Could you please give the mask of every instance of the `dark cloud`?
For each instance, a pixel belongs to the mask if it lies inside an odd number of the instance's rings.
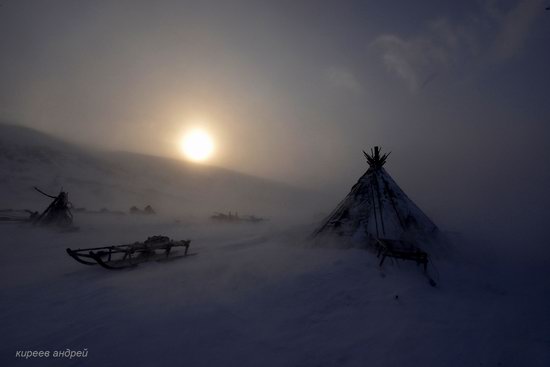
[[[473,13],[461,20],[453,20],[448,17],[440,17],[433,20],[420,32],[413,36],[401,36],[391,33],[379,35],[373,42],[373,46],[379,49],[383,60],[388,69],[407,83],[411,91],[417,91],[433,73],[447,72],[473,64],[501,62],[512,57],[521,51],[538,17],[542,15],[542,0],[521,0],[508,9],[500,9],[494,1],[486,1]]]

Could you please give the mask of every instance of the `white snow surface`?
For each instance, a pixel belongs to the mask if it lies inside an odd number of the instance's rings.
[[[221,366],[548,366],[550,362],[549,273],[543,262],[533,262],[529,268],[494,257],[474,260],[464,253],[452,252],[454,260],[436,260],[438,287],[431,287],[415,264],[387,262],[381,272],[374,254],[358,249],[347,250],[307,247],[301,237],[311,226],[289,228],[272,223],[260,225],[213,225],[209,222],[176,223],[142,217],[106,217],[83,215],[77,218],[81,230],[70,233],[11,225],[2,227],[2,256],[0,260],[0,283],[2,339],[0,346],[0,366]],[[192,238],[191,250],[199,255],[166,263],[145,263],[132,270],[113,271],[77,263],[65,253],[64,248],[131,242],[159,233],[178,239]],[[88,357],[70,360],[14,358],[17,350],[66,350],[88,350]]]
[[[485,239],[454,236],[446,253],[434,259],[429,271],[439,285],[432,288],[415,263],[386,261],[381,270],[376,255],[365,250],[311,247],[308,237],[319,223],[307,215],[284,215],[285,211],[301,205],[293,188],[221,170],[180,169],[176,164],[126,156],[131,163],[81,153],[73,164],[75,149],[26,135],[2,140],[1,153],[0,208],[12,207],[20,203],[41,210],[49,201],[29,189],[39,179],[46,181],[48,190],[64,184],[74,202],[84,202],[88,208],[127,209],[128,204],[152,204],[160,213],[153,216],[74,213],[78,231],[68,232],[11,223],[0,223],[0,366],[305,366],[550,366],[550,275],[548,251],[533,253],[526,243],[517,242],[517,247]],[[139,241],[160,234],[176,239],[192,239],[190,251],[198,255],[163,263],[144,263],[133,269],[117,271],[79,264],[66,254],[65,248],[82,248]],[[246,202],[247,210],[275,208],[270,221],[255,224],[227,224],[211,222],[206,215],[223,197],[229,210],[249,193],[255,198]],[[88,350],[88,358],[16,358],[17,351],[67,350]],[[60,168],[52,155],[60,154],[64,162]],[[145,198],[148,186],[158,191]],[[215,182],[226,178],[224,186]],[[273,197],[263,197],[274,189]],[[151,169],[139,175],[144,166]]]

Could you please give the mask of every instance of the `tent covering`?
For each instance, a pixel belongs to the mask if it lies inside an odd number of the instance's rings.
[[[350,192],[315,232],[314,235],[330,234],[348,237],[354,242],[359,242],[363,243],[373,238],[377,238],[401,240],[410,240],[433,235],[438,231],[437,227],[405,193],[397,184],[383,167],[389,154],[380,154],[380,147],[374,147],[370,154],[363,152],[370,167],[352,188]]]

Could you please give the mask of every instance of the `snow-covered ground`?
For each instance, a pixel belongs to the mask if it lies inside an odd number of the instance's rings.
[[[160,213],[152,216],[74,213],[78,231],[66,232],[11,223],[0,223],[0,366],[462,366],[550,366],[550,255],[543,243],[532,243],[504,237],[454,236],[450,248],[429,267],[439,286],[431,287],[416,264],[386,262],[381,270],[375,255],[365,250],[312,247],[307,238],[319,221],[302,201],[304,192],[280,184],[214,168],[194,169],[175,162],[148,157],[91,153],[24,130],[0,128],[0,207],[43,209],[49,200],[32,191],[32,184],[54,191],[63,184],[75,206],[128,210],[129,205],[153,205]],[[79,264],[66,254],[65,249],[135,242],[157,234],[192,240],[191,251],[199,255],[163,263],[146,263],[132,270],[115,271]],[[236,210],[240,204],[252,214],[269,215],[270,221],[254,224],[217,224],[207,218],[212,210]],[[87,358],[20,358],[17,351],[66,351],[87,351]]]
[[[0,259],[0,310],[2,330],[0,366],[157,366],[161,365],[218,366],[548,366],[550,362],[550,273],[544,260],[523,259],[529,264],[497,258],[474,258],[472,250],[452,251],[454,260],[436,261],[439,287],[431,288],[414,263],[386,264],[381,272],[374,255],[363,250],[345,250],[309,247],[303,237],[311,228],[307,226],[289,228],[275,223],[226,225],[197,221],[175,223],[159,218],[120,216],[77,215],[80,231],[68,233],[10,225],[2,227],[2,255]],[[148,263],[131,270],[113,271],[78,264],[65,253],[65,247],[82,247],[139,240],[153,234],[165,234],[177,239],[191,238],[193,257],[166,263]],[[67,350],[88,350],[87,358],[61,359],[47,358],[15,358],[16,352],[22,350]]]

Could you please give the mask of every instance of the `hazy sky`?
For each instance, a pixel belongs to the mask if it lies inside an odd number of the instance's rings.
[[[520,163],[544,172],[549,165],[547,148],[550,138],[550,13],[544,0],[477,1],[229,1],[154,1],[2,0],[0,10],[0,118],[4,121],[24,124],[71,139],[110,148],[177,156],[177,141],[185,129],[198,124],[207,128],[218,142],[213,164],[301,185],[348,187],[366,167],[360,152],[376,144],[393,151],[390,169],[414,190],[418,174],[430,174],[437,182],[493,169],[502,173]]]

